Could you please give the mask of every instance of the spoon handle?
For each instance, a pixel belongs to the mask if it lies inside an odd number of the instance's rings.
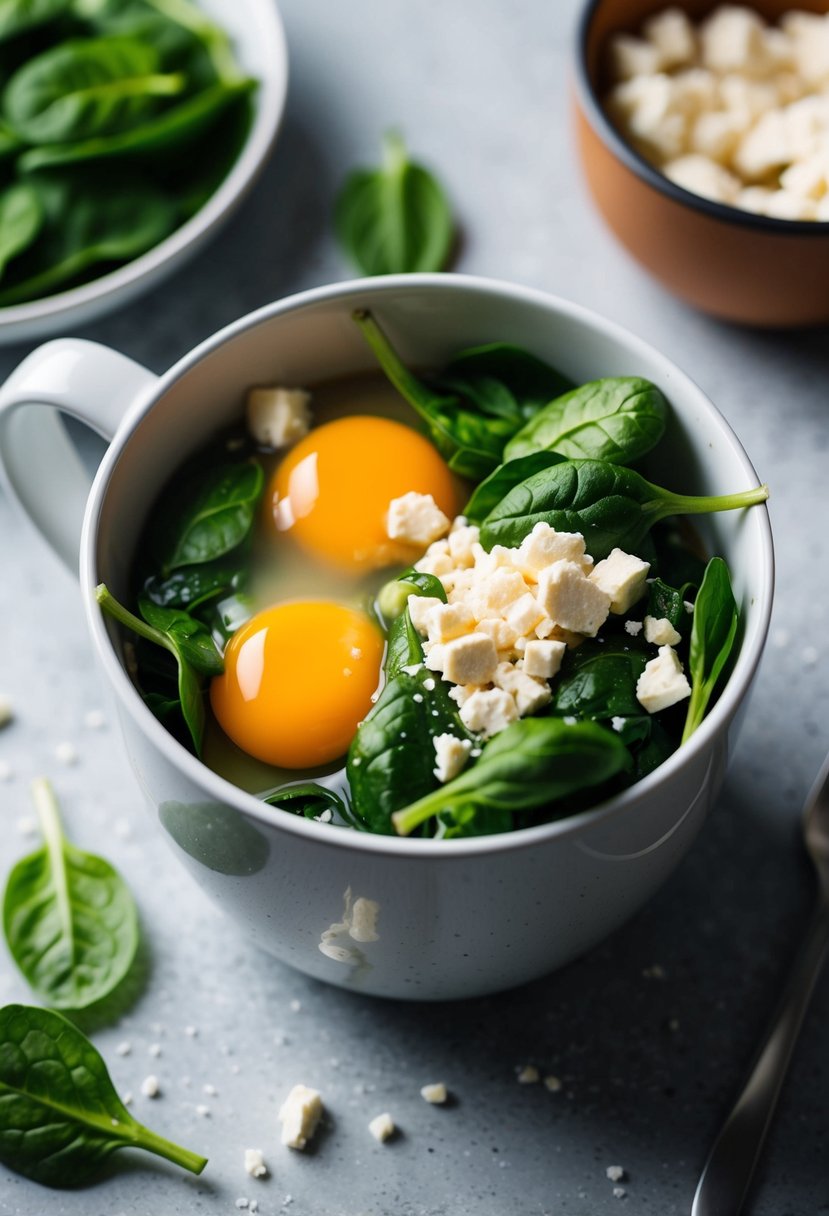
[[[759,1158],[796,1040],[829,944],[829,901],[821,898],[792,968],[779,1004],[745,1084],[712,1149],[701,1176],[693,1202],[691,1216],[738,1216]]]

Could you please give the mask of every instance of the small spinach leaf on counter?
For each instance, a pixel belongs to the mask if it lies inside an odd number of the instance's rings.
[[[40,778],[33,783],[32,790],[45,845],[16,864],[8,880],[4,900],[3,917],[6,940],[14,960],[36,995],[52,1008],[79,1011],[108,996],[129,972],[138,946],[138,924],[135,904],[123,879],[105,860],[76,848],[67,841],[62,831],[57,803],[50,782]]]
[[[722,558],[714,557],[708,564],[695,602],[690,642],[689,671],[691,693],[682,740],[686,741],[700,724],[734,646],[739,624],[739,613],[732,589],[728,568]]]
[[[256,508],[264,487],[264,471],[258,462],[247,460],[217,464],[192,470],[157,506],[150,524],[150,549],[163,579],[181,567],[214,561],[232,551],[246,539],[252,527]]]
[[[8,261],[29,247],[35,239],[43,224],[43,209],[37,192],[29,183],[17,183],[9,186],[0,193],[0,278]]]
[[[545,449],[553,450],[570,459],[588,458],[626,465],[638,459],[653,448],[663,435],[668,411],[667,402],[659,389],[649,381],[638,377],[612,377],[586,383],[550,401],[507,444],[504,455],[507,460]]]
[[[475,488],[472,495],[464,508],[463,513],[471,523],[480,524],[513,487],[519,484],[532,475],[566,459],[563,455],[550,451],[542,451],[509,460],[499,466]]]
[[[443,190],[435,178],[423,167],[410,161],[403,141],[396,133],[390,133],[383,140],[383,165],[377,170],[357,170],[347,177],[335,204],[335,229],[342,247],[361,272],[368,275],[442,270],[447,262],[454,237],[454,227],[450,208]]]
[[[28,1006],[10,1005],[0,1009],[0,1159],[8,1168],[40,1184],[52,1187],[76,1187],[94,1179],[112,1152],[125,1147],[142,1148],[198,1175],[205,1168],[206,1159],[166,1140],[135,1120],[118,1097],[102,1058],[86,1037],[60,1013]]]
[[[163,632],[137,617],[121,605],[102,583],[96,589],[96,599],[103,610],[125,627],[137,634],[141,638],[169,652],[176,661],[178,696],[181,712],[196,755],[201,756],[205,722],[204,692],[200,676],[183,651],[180,639],[173,633]],[[160,708],[166,714],[169,710],[170,698],[162,696],[160,701],[157,696],[149,706],[157,715]]]
[[[347,820],[347,813],[344,801],[336,792],[315,782],[307,782],[282,787],[262,796],[262,800],[269,805],[277,807],[309,819],[316,819],[327,810]]]
[[[544,806],[549,808],[554,818],[556,801],[581,790],[599,786],[616,775],[631,770],[631,759],[623,743],[613,731],[591,722],[569,724],[555,717],[535,718],[528,717],[512,724],[498,734],[484,746],[479,759],[456,778],[393,814],[391,823],[399,835],[406,835],[438,814],[455,816],[455,825],[468,835],[477,815],[482,815],[486,824],[500,824],[505,813],[510,815]],[[504,830],[500,825],[485,830]]]
[[[199,674],[210,676],[222,674],[224,667],[222,656],[211,634],[205,625],[185,611],[158,606],[145,596],[140,596],[138,603],[139,610],[144,620],[171,640],[175,649]]]
[[[733,494],[720,496],[689,496],[674,493],[651,484],[631,469],[597,460],[567,460],[532,475],[510,490],[486,518],[481,528],[481,543],[489,550],[495,543],[511,547],[519,544],[538,522],[545,522],[556,530],[583,533],[587,550],[597,561],[608,556],[614,546],[633,553],[656,521],[674,514],[695,514],[744,508],[767,500],[768,488],[764,485]]]
[[[437,385],[474,404],[481,413],[509,421],[520,428],[549,402],[573,386],[555,369],[527,351],[508,343],[496,342],[465,350],[453,358],[435,380]]]

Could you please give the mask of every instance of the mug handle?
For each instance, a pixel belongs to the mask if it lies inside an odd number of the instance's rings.
[[[111,442],[128,406],[153,389],[158,377],[135,361],[100,344],[82,339],[59,339],[44,344],[25,358],[0,389],[0,482],[59,557],[74,573],[78,568],[81,527],[92,481],[59,418],[61,411],[78,420]]]

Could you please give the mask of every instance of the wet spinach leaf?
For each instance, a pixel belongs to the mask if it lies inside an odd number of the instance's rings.
[[[210,601],[242,590],[246,584],[250,559],[248,547],[244,545],[213,561],[177,569],[165,578],[153,574],[145,581],[143,589],[145,595],[154,603],[162,607],[173,608],[184,608],[191,612]]]
[[[648,581],[648,597],[646,614],[656,619],[667,619],[675,630],[684,636],[687,632],[689,618],[685,606],[685,600],[691,598],[691,589],[686,586],[680,590],[671,586],[658,577]]]
[[[109,863],[70,844],[63,835],[57,802],[49,782],[40,778],[33,783],[32,790],[45,845],[16,864],[8,880],[4,899],[3,918],[5,935],[12,956],[37,997],[53,1008],[78,1011],[106,997],[120,984],[132,965],[138,945],[138,924],[135,903],[125,883]]]
[[[35,239],[43,223],[43,209],[37,192],[29,183],[14,183],[0,193],[0,277],[2,277],[7,262],[29,246]]]
[[[728,567],[722,558],[714,556],[708,564],[694,606],[688,667],[691,685],[691,693],[682,740],[686,741],[700,724],[734,647],[739,625],[739,612],[733,592]]]
[[[436,598],[446,603],[446,592],[442,582],[436,575],[420,572],[411,567],[384,585],[378,594],[376,603],[377,609],[387,629],[400,619],[406,607],[409,596],[414,595]]]
[[[506,495],[508,491],[534,474],[564,460],[564,456],[552,451],[540,451],[510,460],[498,466],[491,474],[478,484],[464,508],[463,513],[471,523],[480,524]]]
[[[186,660],[198,674],[209,676],[222,674],[224,667],[222,655],[207,627],[201,622],[182,609],[161,607],[145,596],[139,596],[138,606],[140,614],[147,623],[170,639],[176,653]]]
[[[199,1175],[207,1159],[167,1141],[135,1120],[118,1097],[102,1058],[86,1037],[60,1013],[28,1006],[10,1005],[0,1009],[0,1159],[9,1169],[49,1187],[76,1187],[94,1179],[111,1153],[123,1147],[142,1148]]]
[[[558,715],[608,722],[615,717],[640,718],[644,711],[636,697],[636,684],[652,654],[642,645],[629,638],[609,636],[602,640],[588,639],[565,654],[560,671],[552,685],[553,695],[550,709]]]
[[[512,344],[497,342],[467,349],[453,358],[434,381],[438,386],[475,405],[481,413],[510,421],[520,428],[553,399],[572,387],[572,383],[555,369],[534,355]]]

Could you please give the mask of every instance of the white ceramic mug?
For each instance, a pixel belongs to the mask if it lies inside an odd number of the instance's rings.
[[[503,339],[526,347],[579,382],[611,374],[640,374],[659,384],[673,405],[673,419],[649,472],[651,479],[681,492],[720,493],[757,485],[757,476],[732,430],[696,385],[659,352],[586,310],[536,291],[463,276],[413,275],[366,280],[315,289],[263,308],[204,342],[160,378],[108,348],[70,338],[49,343],[25,359],[0,392],[0,457],[8,488],[63,560],[80,566],[81,588],[94,649],[115,697],[129,755],[141,786],[178,855],[210,896],[262,946],[290,965],[330,982],[385,996],[427,999],[456,998],[496,991],[540,976],[592,947],[642,905],[670,873],[693,839],[721,784],[737,713],[743,707],[764,645],[772,602],[773,554],[766,507],[704,518],[703,537],[729,563],[743,616],[742,642],[732,675],[721,697],[690,741],[638,785],[591,811],[512,834],[448,841],[389,838],[323,825],[270,808],[209,770],[174,739],[146,708],[126,672],[120,633],[99,611],[93,591],[101,580],[125,599],[136,542],[154,498],[173,471],[215,432],[240,416],[244,391],[252,383],[306,384],[373,366],[350,312],[358,306],[373,309],[406,361],[435,366],[462,347]],[[91,488],[53,407],[86,422],[111,441]]]

